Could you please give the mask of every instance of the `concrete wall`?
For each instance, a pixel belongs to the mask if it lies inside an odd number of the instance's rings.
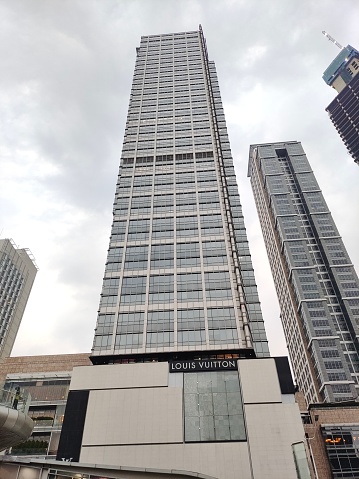
[[[90,353],[82,353],[80,354],[67,354],[51,355],[29,356],[9,357],[0,361],[0,380],[4,382],[8,375],[14,376],[18,375],[23,377],[28,376],[30,377],[39,374],[49,372],[62,372],[71,371],[76,366],[91,365],[91,362],[89,358]]]

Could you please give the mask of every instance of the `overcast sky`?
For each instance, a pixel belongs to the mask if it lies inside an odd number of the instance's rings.
[[[21,247],[29,247],[36,259],[39,269],[12,355],[29,355],[86,352],[91,350],[112,217],[112,206],[137,47],[142,35],[194,30],[202,23],[210,57],[216,63],[248,235],[271,352],[275,355],[286,354],[285,343],[279,318],[279,309],[247,174],[248,149],[251,143],[297,140],[301,141],[353,262],[359,269],[359,168],[348,155],[325,110],[336,94],[322,81],[322,73],[340,51],[320,33],[325,29],[342,44],[359,47],[359,4],[357,0],[86,0],[0,0],[0,237],[10,237]]]

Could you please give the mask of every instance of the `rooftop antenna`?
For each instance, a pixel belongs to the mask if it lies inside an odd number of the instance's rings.
[[[323,35],[327,37],[329,41],[333,42],[338,48],[342,50],[344,47],[331,36],[325,31],[322,31]]]

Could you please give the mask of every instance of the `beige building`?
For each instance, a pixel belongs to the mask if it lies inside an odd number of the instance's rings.
[[[309,473],[304,446],[305,438],[297,404],[285,384],[289,370],[286,358],[222,361],[185,361],[103,365],[74,368],[57,460],[78,461],[82,463],[93,463],[117,467],[190,471],[222,479],[234,479],[240,473],[241,479],[261,478],[286,479],[309,478]],[[233,433],[232,440],[227,439],[225,424],[229,424],[227,434]],[[212,431],[209,424],[215,424]]]

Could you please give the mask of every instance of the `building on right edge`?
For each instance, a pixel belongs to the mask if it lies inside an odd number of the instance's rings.
[[[359,427],[358,379],[359,371],[358,339],[359,305],[359,281],[300,142],[291,142],[251,145],[250,150],[248,174],[250,178],[281,310],[281,317],[294,373],[299,389],[296,399],[300,409],[316,479],[359,477],[359,459],[358,455]]]
[[[359,165],[359,74],[359,51],[349,45],[345,48],[342,48],[340,52],[323,74],[323,78],[326,83],[334,88],[339,93],[326,109],[331,120],[355,162]]]
[[[359,283],[358,278],[300,142],[290,142],[251,145],[250,149],[248,174],[250,178],[281,310],[281,316],[293,369],[299,389],[304,393],[307,404],[322,402],[328,403],[357,400],[359,384],[359,328]]]

